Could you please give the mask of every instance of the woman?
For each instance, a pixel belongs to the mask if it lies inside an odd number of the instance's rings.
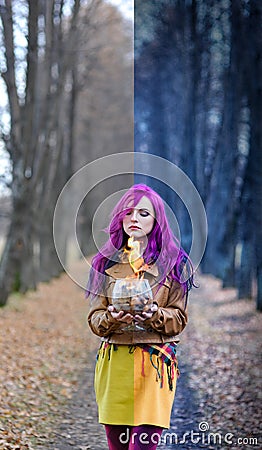
[[[99,414],[99,422],[105,425],[109,449],[156,449],[161,437],[162,430],[169,427],[178,371],[176,356],[178,336],[187,324],[187,316],[186,307],[188,292],[193,283],[192,266],[186,253],[181,249],[168,224],[162,199],[158,194],[146,185],[140,184],[130,188],[115,206],[108,230],[110,238],[93,259],[87,290],[87,294],[90,298],[89,326],[94,333],[103,339],[98,354],[95,376],[95,388]],[[136,277],[142,277],[149,282],[154,302],[149,302],[142,312],[134,310],[119,310],[113,300],[118,279],[124,284]],[[135,242],[140,248],[140,252],[130,257]],[[141,293],[142,299],[148,298],[145,293]],[[187,277],[188,269],[192,275]]]

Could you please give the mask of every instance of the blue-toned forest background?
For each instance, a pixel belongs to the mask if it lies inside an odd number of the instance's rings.
[[[137,0],[135,11],[135,151],[160,155],[174,163],[189,176],[197,188],[205,205],[208,222],[208,238],[206,251],[201,266],[202,272],[211,273],[222,279],[225,287],[236,286],[240,298],[257,297],[257,308],[262,309],[262,147],[261,143],[262,121],[262,64],[261,60],[262,38],[261,2],[254,0],[225,0],[221,1],[207,0],[178,1],[166,0],[146,2]],[[182,243],[189,252],[192,236],[192,228],[186,208],[172,190],[153,179],[146,181],[158,190],[177,214],[182,232]]]

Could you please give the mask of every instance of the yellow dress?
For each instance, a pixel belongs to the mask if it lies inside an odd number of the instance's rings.
[[[169,365],[163,362],[160,354],[147,351],[147,346],[140,346],[116,345],[102,342],[98,355],[95,373],[95,389],[99,415],[99,422],[104,424],[138,426],[144,424],[153,425],[169,429],[171,412],[175,393],[177,374],[178,376],[177,361],[174,354],[169,360]]]

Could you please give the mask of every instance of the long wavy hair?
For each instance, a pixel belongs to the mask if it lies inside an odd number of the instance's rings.
[[[162,198],[152,189],[144,184],[138,184],[132,186],[123,196],[116,205],[112,212],[110,224],[105,231],[109,233],[109,239],[99,251],[92,259],[90,273],[86,291],[86,296],[95,296],[101,289],[101,284],[103,284],[105,270],[115,264],[118,260],[117,256],[120,250],[127,245],[128,236],[123,229],[123,219],[128,212],[138,204],[142,197],[146,196],[151,202],[153,206],[155,214],[155,219],[153,227],[151,231],[147,236],[148,241],[143,256],[145,263],[150,264],[156,263],[159,271],[159,284],[162,285],[167,276],[183,285],[185,294],[190,290],[193,284],[193,266],[186,252],[180,245],[179,241],[174,235],[170,227],[166,216],[164,204]]]

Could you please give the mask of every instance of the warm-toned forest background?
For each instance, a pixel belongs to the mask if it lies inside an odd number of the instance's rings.
[[[133,150],[133,25],[123,17],[116,7],[102,0],[78,1],[15,1],[7,0],[1,6],[1,36],[2,92],[3,100],[1,126],[2,185],[8,186],[1,198],[1,247],[3,252],[0,267],[0,305],[5,304],[12,289],[23,292],[36,286],[39,281],[48,280],[62,272],[54,247],[52,232],[53,213],[58,196],[65,183],[76,170],[95,159],[116,152]],[[106,186],[102,186],[96,191],[91,193],[81,209],[79,223],[79,241],[83,243],[83,252],[87,252],[90,241],[92,216],[97,206],[111,190],[123,185],[123,181],[109,181]],[[65,253],[69,238],[66,223],[71,211],[66,211],[61,219],[60,238],[64,244]],[[129,182],[125,176],[125,183]]]

